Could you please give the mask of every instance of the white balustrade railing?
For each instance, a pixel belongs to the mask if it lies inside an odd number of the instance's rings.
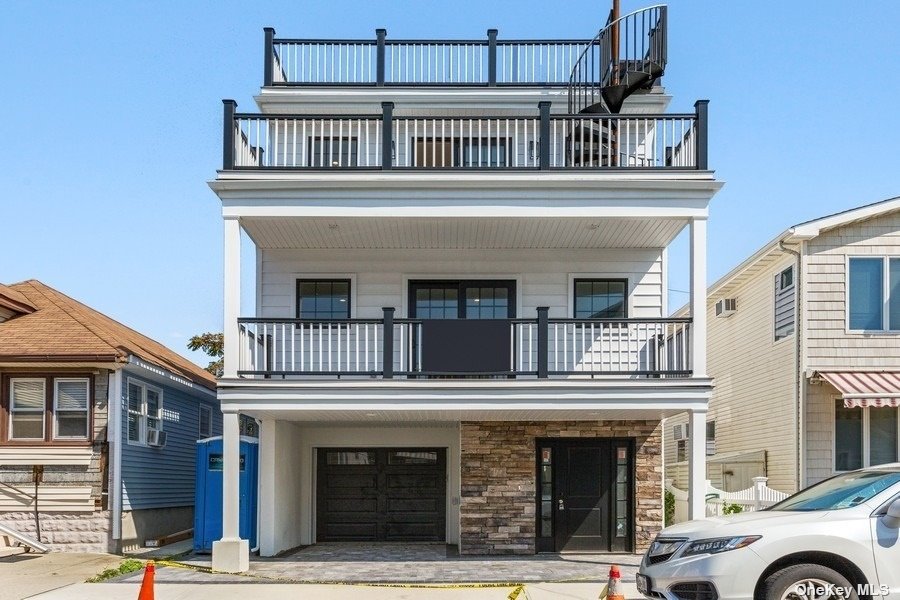
[[[587,42],[579,40],[565,41],[505,41],[497,43],[497,84],[551,84],[564,85],[568,84],[571,72]]]
[[[301,84],[367,84],[376,82],[376,43],[371,40],[349,40],[345,41],[317,40],[276,40],[273,45],[274,74],[274,83]]]
[[[593,375],[606,374],[643,376],[654,375],[686,376],[690,374],[690,319],[577,320],[573,319],[560,320],[550,319],[548,325],[547,348],[547,367],[550,375]],[[520,372],[533,372],[538,370],[538,325],[534,322],[520,322],[515,325],[514,340],[514,370]]]
[[[390,122],[391,156],[392,166],[400,168],[541,168],[541,143],[546,143],[548,164],[551,169],[650,168],[697,168],[696,115],[640,116],[550,115],[546,142],[542,139],[541,119],[537,116],[457,117],[393,117]],[[384,154],[384,115],[331,115],[306,117],[236,114],[234,118],[234,168],[343,168],[381,168]]]
[[[695,115],[628,116],[567,115],[550,117],[550,167],[562,168],[627,167],[636,168],[672,167],[695,168],[696,150],[693,133],[696,121]]]
[[[336,321],[306,320],[240,319],[239,324],[240,337],[239,372],[244,376],[381,376],[385,371],[385,328],[383,319],[352,319]],[[642,319],[596,320],[550,319],[547,323],[545,360],[549,377],[607,375],[681,377],[690,375],[690,321],[686,319]],[[389,371],[399,376],[414,375],[422,371],[422,343],[441,343],[441,340],[423,340],[421,320],[397,318],[391,325]],[[510,322],[510,375],[536,376],[539,371],[541,345],[539,321],[532,319],[514,319]]]
[[[299,118],[287,116],[235,115],[235,167],[302,168],[372,168],[381,166],[382,122],[381,117],[334,116]]]
[[[419,118],[403,117],[393,119],[394,165],[398,167],[445,168],[451,167],[474,168],[538,168],[540,163],[539,149],[540,123],[539,118],[511,117],[485,118]]]

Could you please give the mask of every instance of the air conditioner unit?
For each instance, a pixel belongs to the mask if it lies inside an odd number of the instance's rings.
[[[708,439],[706,442],[706,456],[712,456],[716,454],[716,441],[713,439]]]
[[[727,318],[736,312],[737,308],[735,298],[725,298],[717,301],[715,307],[715,313],[717,317]]]
[[[166,444],[166,432],[155,429],[148,429],[147,434],[147,442],[148,446],[159,448],[163,448]]]
[[[673,425],[673,436],[675,440],[685,440],[689,438],[689,426],[690,425],[686,424]]]

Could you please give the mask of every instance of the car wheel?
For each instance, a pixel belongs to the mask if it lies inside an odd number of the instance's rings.
[[[855,587],[845,577],[836,571],[824,566],[812,564],[803,564],[787,567],[772,574],[764,582],[760,591],[760,600],[859,600]]]

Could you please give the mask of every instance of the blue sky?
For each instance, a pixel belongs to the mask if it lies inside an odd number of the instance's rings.
[[[221,97],[236,98],[241,110],[250,110],[262,76],[262,26],[273,25],[280,35],[294,37],[373,37],[375,27],[387,27],[389,37],[482,37],[488,27],[499,27],[501,37],[590,37],[604,21],[609,8],[605,1],[405,1],[296,0],[288,2],[68,2],[6,2],[0,22],[0,165],[0,283],[37,278],[188,355],[184,345],[191,333],[221,329],[221,224],[218,201],[206,184],[221,162]],[[689,111],[697,98],[711,99],[710,164],[727,184],[714,201],[711,212],[709,250],[711,282],[790,224],[900,194],[898,168],[900,42],[896,36],[900,3],[891,1],[844,2],[724,1],[671,0],[669,63],[664,85],[674,97],[671,111]],[[672,290],[687,289],[685,243],[682,238],[672,247]],[[621,0],[627,12],[650,3]],[[673,308],[687,298],[675,290],[670,295]]]

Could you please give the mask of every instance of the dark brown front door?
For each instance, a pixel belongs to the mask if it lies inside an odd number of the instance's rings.
[[[317,541],[444,541],[446,525],[445,509],[446,487],[446,450],[439,448],[387,448],[369,449],[352,448],[348,449],[318,449],[317,488]]]
[[[572,552],[603,552],[630,551],[632,546],[632,509],[633,481],[632,444],[630,440],[608,439],[557,440],[538,440],[538,500],[537,547],[539,551]]]

